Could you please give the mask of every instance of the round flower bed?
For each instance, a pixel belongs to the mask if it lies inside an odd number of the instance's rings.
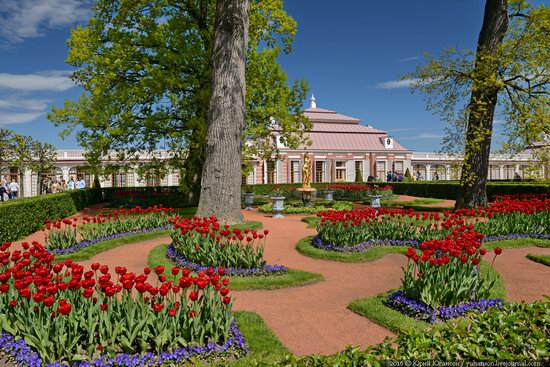
[[[353,209],[353,203],[345,201],[317,201],[314,206],[310,207],[305,207],[301,201],[299,202],[285,202],[283,212],[285,214],[314,214],[322,212],[329,210],[349,210]],[[273,213],[273,203],[268,203],[259,207],[258,210],[263,213]]]
[[[167,257],[176,264],[198,270],[210,266],[223,267],[227,274],[244,276],[261,275],[272,275],[286,273],[288,268],[278,265],[267,265],[263,258],[264,246],[269,230],[260,231],[245,229],[231,228],[227,225],[221,226],[216,217],[200,217],[196,216],[191,219],[176,217],[170,220],[173,226],[171,233],[172,243],[167,250]]]
[[[223,268],[201,271],[193,277],[190,270],[175,267],[170,270],[176,280],[168,283],[164,267],[145,268],[143,274],[135,274],[120,266],[115,267],[113,276],[108,266],[94,263],[89,270],[70,260],[60,262],[39,243],[33,241],[32,245],[23,242],[23,251],[10,251],[10,242],[0,246],[0,312],[2,316],[0,348],[8,355],[12,356],[18,364],[32,366],[46,365],[51,366],[71,365],[88,366],[157,365],[166,362],[182,362],[193,356],[202,359],[224,356],[234,358],[247,352],[241,335],[235,327],[228,279]]]

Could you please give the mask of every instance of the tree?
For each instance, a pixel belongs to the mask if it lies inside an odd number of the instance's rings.
[[[362,183],[363,181],[363,175],[361,170],[359,166],[356,165],[355,170],[355,182],[358,183]]]
[[[37,184],[38,192],[42,192],[43,181],[42,177],[44,173],[48,173],[52,172],[55,168],[53,164],[57,157],[57,151],[56,147],[48,143],[44,143],[39,141],[32,141],[31,145],[29,166],[37,175]]]
[[[509,139],[504,148],[513,153],[534,142],[550,130],[549,115],[549,104],[550,61],[549,57],[550,41],[550,10],[543,5],[535,8],[521,0],[491,0],[487,0],[483,22],[476,52],[447,49],[437,58],[428,56],[427,63],[419,67],[416,71],[404,77],[413,81],[412,88],[426,94],[429,108],[440,114],[444,120],[451,122],[444,143],[444,151],[463,153],[464,159],[456,208],[483,206],[487,204],[486,186],[494,116],[499,113],[505,119]],[[455,142],[464,141],[462,145]]]
[[[20,184],[20,190],[19,195],[23,196],[25,194],[23,182],[25,169],[29,164],[31,162],[33,145],[35,142],[32,137],[18,134],[13,134],[11,141],[11,153],[9,156],[9,162],[10,166],[18,168],[18,181]]]
[[[13,133],[11,130],[0,128],[0,174],[2,169],[9,161],[9,157],[11,156]]]
[[[243,218],[241,211],[241,169],[242,139],[245,126],[245,95],[246,91],[245,72],[245,65],[248,36],[250,0],[217,1],[213,52],[212,57],[212,89],[208,114],[208,125],[205,154],[205,163],[202,175],[201,194],[197,213],[204,216],[215,215],[222,221],[226,223],[235,223],[242,222]]]
[[[410,182],[412,181],[412,177],[410,171],[410,170],[407,166],[407,168],[404,175],[404,181],[406,182]]]
[[[63,107],[53,109],[48,118],[55,124],[65,126],[65,134],[77,129],[78,142],[87,150],[94,150],[107,159],[118,163],[136,164],[138,154],[161,149],[169,151],[169,159],[154,164],[165,164],[172,169],[181,171],[180,182],[194,199],[198,197],[205,156],[206,122],[210,99],[212,67],[211,62],[216,4],[216,0],[160,0],[138,1],[98,0],[93,9],[93,16],[86,27],[72,30],[67,62],[78,69],[71,78],[86,91],[78,101],[66,101]],[[272,121],[277,121],[283,140],[296,147],[305,142],[304,132],[310,124],[299,112],[308,87],[302,82],[288,86],[286,75],[277,62],[278,54],[290,52],[297,23],[284,11],[282,0],[255,0],[250,7],[250,37],[246,63],[247,95],[246,106],[247,114],[245,135],[250,143],[243,146],[247,156],[273,153],[273,145],[265,142],[271,141]]]

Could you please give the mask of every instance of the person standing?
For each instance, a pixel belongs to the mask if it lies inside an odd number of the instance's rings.
[[[75,182],[72,176],[71,176],[67,184],[67,190],[70,191],[75,189]]]
[[[80,177],[82,178],[78,181],[77,186],[78,189],[85,189],[86,185],[84,178],[85,177]]]
[[[15,199],[18,197],[18,193],[19,187],[18,183],[12,178],[10,183],[9,184],[9,198],[11,199]]]

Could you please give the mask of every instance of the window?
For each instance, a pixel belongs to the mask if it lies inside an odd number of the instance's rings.
[[[336,161],[336,177],[335,181],[338,182],[344,182],[346,179],[346,162],[344,161]]]
[[[363,181],[364,177],[363,172],[363,161],[355,161],[355,180],[356,182],[360,182]],[[358,176],[360,177],[357,177]]]
[[[267,164],[267,174],[266,176],[267,182],[265,183],[270,184],[274,184],[275,182],[275,172],[276,162],[272,160],[270,160],[266,162]]]
[[[433,165],[431,168],[430,176],[431,174],[431,180],[445,180],[447,179],[446,174],[446,170],[445,166],[441,165]]]
[[[301,181],[300,178],[300,162],[296,160],[292,160],[291,162],[290,160],[290,182],[293,183],[297,183]]]
[[[377,161],[376,164],[376,177],[379,179],[385,180],[387,172],[386,171],[386,162],[384,161]]]
[[[514,179],[515,171],[515,166],[513,165],[507,165],[505,166],[504,167],[504,175],[503,179],[512,180]]]
[[[91,175],[82,168],[84,167],[72,167],[69,171],[69,178],[73,178],[74,181],[79,180],[82,178],[84,178],[86,185],[87,189],[91,187],[93,183],[93,175]]]
[[[404,173],[404,165],[403,161],[395,161],[394,164],[394,171],[396,174],[400,174],[403,175]]]
[[[128,175],[124,172],[120,172],[112,175],[113,188],[114,187],[128,187],[127,176]]]
[[[316,161],[315,164],[315,182],[324,182],[325,176],[325,166],[324,161]]]
[[[413,166],[413,171],[415,172],[411,173],[416,176],[417,180],[425,180],[426,178],[426,167],[423,165],[417,164]]]

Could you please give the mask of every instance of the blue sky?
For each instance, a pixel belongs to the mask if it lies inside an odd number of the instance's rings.
[[[439,149],[444,124],[426,109],[422,96],[411,94],[403,83],[396,82],[401,74],[412,71],[421,60],[422,52],[436,53],[445,47],[474,48],[482,21],[484,0],[424,0],[420,1],[400,0],[393,1],[345,0],[336,3],[332,0],[285,0],[285,9],[298,21],[298,32],[292,53],[280,59],[291,79],[303,78],[308,81],[311,92],[315,94],[318,107],[332,109],[361,119],[377,128],[387,131],[404,145],[416,151],[431,151]],[[66,41],[73,26],[86,23],[89,14],[89,0],[0,0],[0,126],[50,142],[62,149],[79,148],[74,136],[62,140],[57,136],[58,130],[47,120],[46,115],[53,105],[61,105],[65,99],[75,99],[83,92],[66,77],[72,68],[65,63],[67,52]]]

